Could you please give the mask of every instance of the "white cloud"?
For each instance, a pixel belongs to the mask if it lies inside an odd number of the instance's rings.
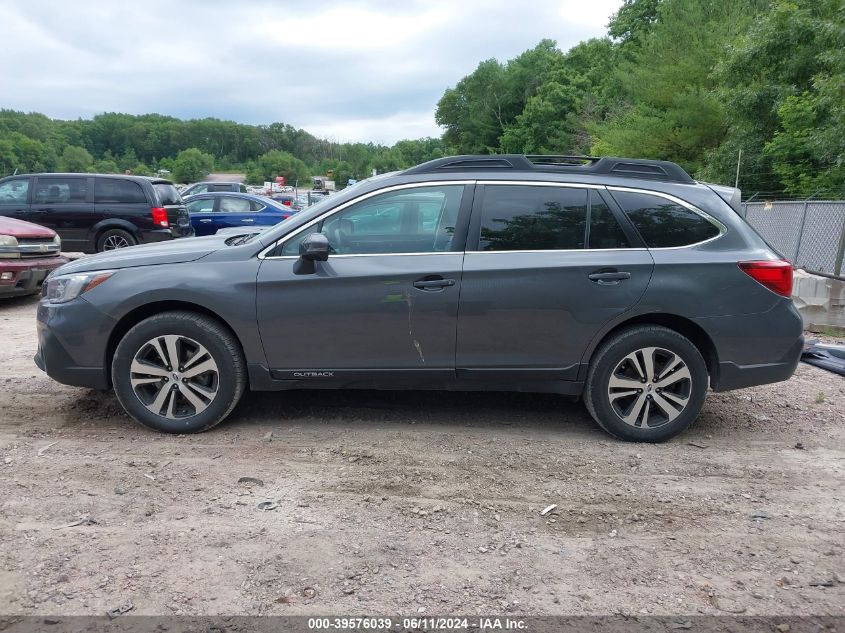
[[[602,35],[609,17],[622,0],[534,0],[528,4],[505,0],[412,0],[400,3],[384,0],[368,0],[276,3],[265,0],[244,0],[234,3],[217,0],[150,0],[133,4],[93,0],[83,3],[0,0],[4,36],[0,40],[0,107],[42,112],[53,117],[73,118],[108,111],[137,113],[156,112],[184,117],[212,116],[248,123],[281,121],[338,139],[386,142],[440,133],[433,119],[438,98],[485,58],[510,59],[545,38],[555,39],[564,50],[587,38]]]
[[[439,127],[435,124],[430,109],[416,112],[398,112],[385,117],[366,118],[320,119],[306,121],[303,127],[317,136],[339,142],[354,141],[370,141],[384,143],[391,143],[397,140],[418,138],[430,136],[438,136],[441,132]]]

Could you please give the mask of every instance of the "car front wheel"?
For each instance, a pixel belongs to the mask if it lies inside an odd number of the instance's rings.
[[[130,329],[118,344],[112,363],[112,380],[118,400],[130,416],[147,427],[167,433],[193,433],[205,431],[219,423],[234,409],[246,386],[245,362],[239,344],[231,332],[216,320],[196,313],[178,311],[164,313],[147,318]]]
[[[708,374],[706,364],[700,352],[690,340],[673,330],[658,326],[638,326],[621,331],[606,342],[597,352],[589,370],[584,393],[585,403],[591,415],[602,428],[618,438],[630,441],[657,442],[666,440],[682,432],[697,418],[703,405],[708,385]]]

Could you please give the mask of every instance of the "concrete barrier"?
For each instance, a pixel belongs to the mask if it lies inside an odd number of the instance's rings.
[[[845,328],[845,281],[811,274],[801,270],[794,270],[793,301],[800,312],[804,321],[805,329],[812,329],[823,327]]]

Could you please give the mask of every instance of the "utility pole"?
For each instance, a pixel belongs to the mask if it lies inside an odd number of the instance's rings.
[[[738,184],[740,169],[741,157],[742,153],[742,149],[740,147],[738,154],[737,168],[736,171],[735,188],[738,188]]]

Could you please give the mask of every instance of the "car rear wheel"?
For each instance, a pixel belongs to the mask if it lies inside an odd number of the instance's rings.
[[[179,311],[164,313],[145,319],[129,330],[117,346],[112,364],[112,380],[118,400],[130,416],[145,426],[168,433],[193,433],[205,431],[219,423],[234,409],[246,386],[245,362],[239,344],[227,328],[215,320],[200,314]]]
[[[651,442],[664,441],[684,431],[699,415],[704,402],[708,385],[708,374],[706,364],[700,352],[690,340],[673,330],[658,326],[637,326],[622,331],[611,338],[597,352],[589,370],[584,395],[585,403],[591,415],[604,430],[618,438],[630,441]]]
[[[137,241],[131,233],[122,229],[110,229],[102,233],[97,240],[97,251],[102,252],[136,245]]]

